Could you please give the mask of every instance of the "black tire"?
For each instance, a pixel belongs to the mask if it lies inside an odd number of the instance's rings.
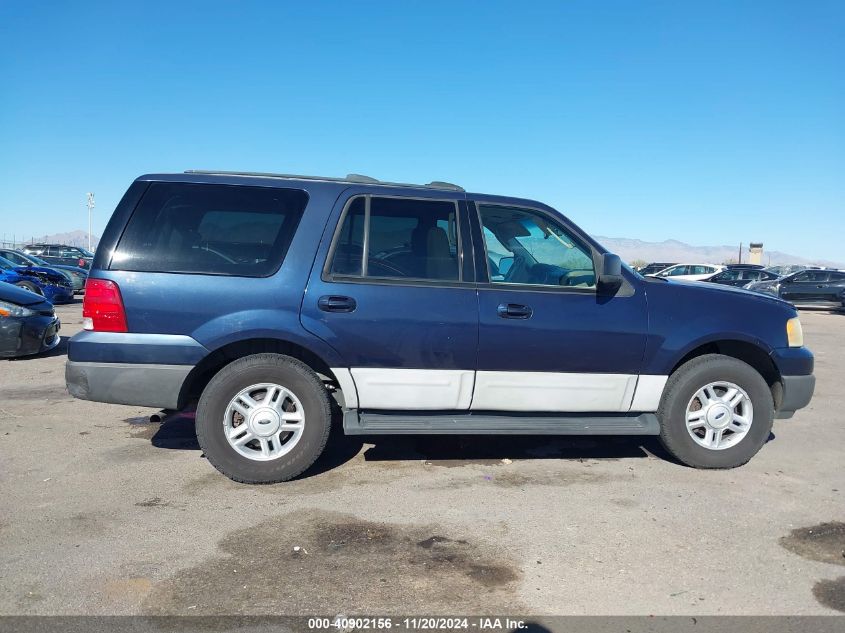
[[[15,285],[30,291],[36,294],[43,296],[43,292],[38,285],[28,281],[18,281]]]
[[[728,469],[744,465],[758,452],[768,439],[772,427],[774,415],[772,393],[765,380],[753,367],[737,359],[717,354],[709,354],[692,359],[677,369],[668,379],[657,415],[660,422],[660,439],[666,450],[682,463],[695,468],[712,469]],[[695,442],[687,428],[687,407],[697,391],[710,382],[726,381],[742,388],[747,394],[753,408],[753,419],[747,434],[736,444],[720,450],[709,449]]]
[[[331,415],[329,394],[320,379],[306,364],[294,358],[277,354],[264,353],[247,356],[232,362],[217,373],[202,392],[196,414],[196,430],[199,444],[210,463],[218,470],[234,481],[255,484],[270,484],[289,480],[299,475],[315,462],[325,448],[331,425]],[[305,417],[301,438],[288,453],[270,461],[255,461],[238,453],[229,443],[224,432],[224,415],[231,400],[242,390],[252,385],[266,382],[275,383],[291,390],[301,402]]]

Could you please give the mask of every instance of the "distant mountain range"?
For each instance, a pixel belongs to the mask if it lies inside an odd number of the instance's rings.
[[[638,260],[649,262],[723,263],[738,260],[738,246],[695,246],[676,240],[667,240],[660,242],[650,242],[636,239],[593,236],[604,246],[627,262]],[[821,259],[808,258],[777,251],[769,251],[764,248],[763,261],[764,265],[799,264],[845,268],[845,263]],[[34,240],[87,247],[87,231],[77,230],[45,236],[35,236]],[[748,261],[748,248],[746,243],[743,254],[743,261]],[[95,249],[100,237],[92,236],[92,245]]]
[[[88,248],[88,235],[87,231],[81,230],[76,230],[68,232],[47,235],[37,235],[26,238],[26,243],[49,243],[62,244]],[[92,234],[92,250],[95,249],[99,241],[99,237]]]
[[[649,262],[709,263],[718,264],[728,262],[736,262],[738,258],[738,246],[695,246],[676,240],[667,240],[660,242],[649,242],[636,239],[594,236],[601,244],[627,262],[638,260]],[[766,250],[764,245],[762,263],[766,265],[799,264],[845,268],[845,263],[821,259],[808,258],[777,251]],[[742,261],[747,263],[749,255],[747,243],[743,247]]]

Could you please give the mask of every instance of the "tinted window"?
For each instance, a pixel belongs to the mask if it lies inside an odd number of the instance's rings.
[[[830,273],[829,274],[829,280],[833,282],[837,282],[845,280],[845,272],[832,272]]]
[[[153,183],[147,190],[131,218],[113,256],[110,268],[120,270],[222,274],[253,277],[269,276],[281,265],[307,202],[307,195],[301,190],[274,188],[176,183]]]
[[[682,275],[691,274],[687,271],[689,271],[690,267],[685,265],[679,265],[668,270],[663,273],[663,276],[678,276]]]
[[[490,266],[490,279],[492,283],[502,283],[590,288],[595,286],[595,270],[590,250],[579,242],[562,226],[536,211],[511,207],[481,204],[479,208],[479,215],[482,223],[489,264],[495,264]]]
[[[819,282],[828,280],[829,274],[827,271],[806,271],[796,275],[791,281],[794,282]]]
[[[369,224],[365,223],[367,202],[365,196],[353,199],[348,207],[336,241],[331,273],[339,275],[403,279],[459,280],[458,230],[455,203],[447,201],[370,197]]]

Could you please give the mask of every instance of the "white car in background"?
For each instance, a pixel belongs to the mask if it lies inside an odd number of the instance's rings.
[[[650,276],[671,278],[677,280],[703,280],[725,269],[726,266],[710,264],[676,264]]]

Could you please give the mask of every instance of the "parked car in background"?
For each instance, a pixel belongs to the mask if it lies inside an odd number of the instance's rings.
[[[810,269],[817,269],[820,267],[803,265],[778,265],[765,268],[766,271],[774,273],[779,277],[782,277],[797,272]]]
[[[57,264],[51,264],[34,255],[30,255],[18,250],[0,248],[0,257],[1,257],[18,266],[37,266],[54,270],[65,276],[71,281],[74,293],[81,293],[84,289],[88,274],[87,270],[74,266],[69,266]]]
[[[239,482],[266,483],[288,480],[305,471],[324,450],[331,426],[331,397],[341,406],[345,434],[522,434],[657,435],[675,458],[695,468],[731,468],[747,462],[768,440],[774,417],[788,417],[809,403],[814,389],[813,354],[805,348],[796,309],[783,301],[713,284],[687,283],[637,275],[561,213],[537,201],[476,193],[442,182],[419,185],[388,183],[356,176],[340,179],[260,174],[195,172],[144,176],[134,181],[111,217],[94,261],[83,304],[83,329],[69,341],[66,383],[70,394],[81,399],[178,410],[196,401],[196,434],[204,454],[217,469]]]
[[[768,272],[760,268],[749,268],[733,266],[728,266],[726,269],[707,278],[703,281],[738,287],[743,287],[751,283],[759,281],[769,281],[779,278],[776,274]]]
[[[0,282],[0,358],[9,358],[36,354],[56,347],[60,341],[60,320],[55,315],[53,306],[42,296],[12,284]]]
[[[667,268],[676,264],[676,262],[668,262],[662,263],[658,262],[654,262],[640,268],[635,271],[642,275],[651,275],[659,272]]]
[[[79,247],[57,244],[32,244],[24,246],[21,250],[26,253],[34,255],[51,264],[58,264],[72,266],[76,266],[88,270],[93,260],[93,254],[86,250]]]
[[[845,271],[821,269],[807,269],[773,280],[748,284],[747,289],[766,294],[776,296],[797,306],[805,306],[838,308],[845,307]]]
[[[665,269],[653,275],[657,277],[691,281],[696,280],[703,280],[724,269],[724,266],[711,264],[676,264]]]
[[[0,256],[0,280],[26,289],[33,293],[42,295],[52,303],[65,303],[73,299],[73,290],[72,285],[65,275],[47,268],[32,266],[17,266]]]

